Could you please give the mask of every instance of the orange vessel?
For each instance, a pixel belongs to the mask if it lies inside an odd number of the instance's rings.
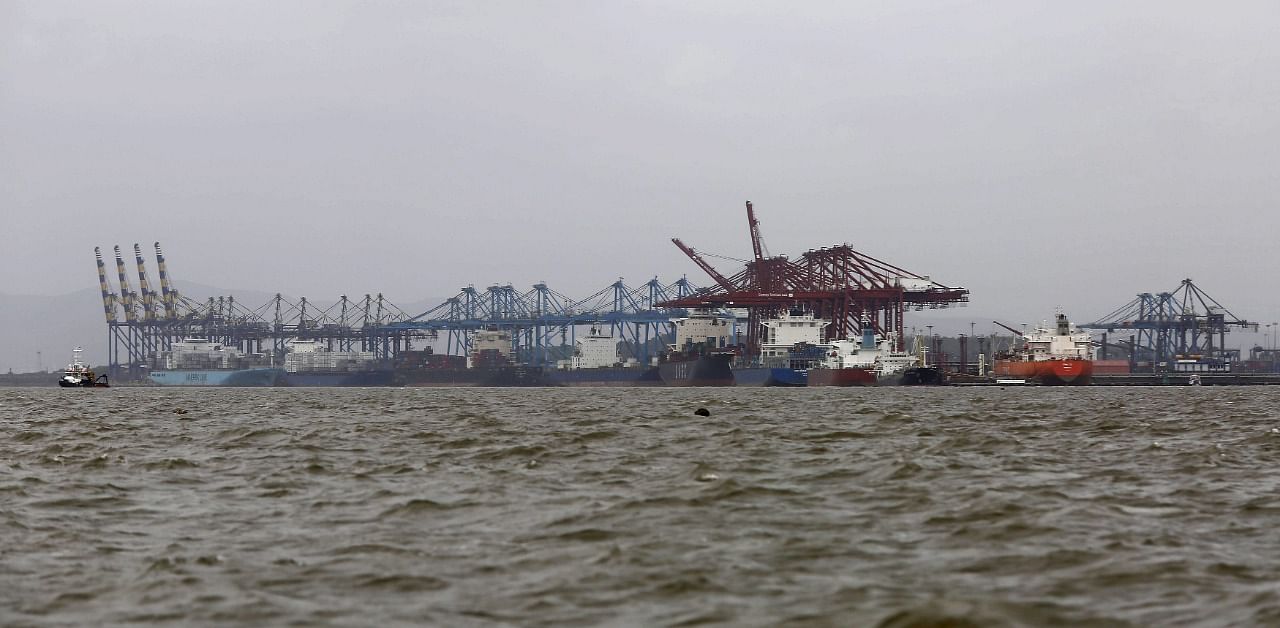
[[[999,378],[1013,378],[1026,380],[1045,385],[1088,385],[1091,381],[1093,370],[1092,360],[1069,358],[1063,359],[1048,359],[1027,361],[997,360],[994,369],[994,374]]]
[[[1091,382],[1093,371],[1093,358],[1092,342],[1088,332],[1077,332],[1063,314],[1057,314],[1056,329],[1039,328],[1028,334],[1022,334],[1024,344],[1011,354],[994,360],[993,374],[998,378],[1019,379],[1042,385],[1087,385]]]

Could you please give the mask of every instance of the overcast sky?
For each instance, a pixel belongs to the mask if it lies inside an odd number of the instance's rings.
[[[754,200],[770,252],[792,254],[840,242],[939,281],[971,288],[973,314],[1036,321],[1063,307],[1078,321],[1107,313],[1143,291],[1169,290],[1188,276],[1241,317],[1269,321],[1280,316],[1274,245],[1280,227],[1280,2],[642,2],[68,2],[0,0],[0,192],[4,221],[0,292],[56,295],[96,285],[92,248],[162,241],[174,275],[207,284],[309,296],[316,300],[381,291],[393,302],[452,296],[463,285],[540,282],[579,298],[618,279],[711,282],[668,241],[675,235],[701,251],[741,258],[751,255],[742,202]],[[736,263],[714,260],[728,275]]]

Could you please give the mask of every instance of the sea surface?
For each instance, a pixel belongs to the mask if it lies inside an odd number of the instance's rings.
[[[1280,387],[992,388],[887,389],[190,389],[0,389],[0,624],[8,626],[181,625],[497,626],[501,625],[1174,626],[1280,625]]]

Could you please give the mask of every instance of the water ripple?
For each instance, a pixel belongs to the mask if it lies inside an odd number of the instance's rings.
[[[1205,387],[1136,389],[634,389],[604,390],[540,389],[166,390],[117,388],[83,395],[36,388],[0,391],[0,617],[16,625],[156,624],[727,625],[1019,626],[1259,625],[1280,623],[1279,567],[1271,559],[1280,511],[1280,422],[1273,411],[1280,391]]]

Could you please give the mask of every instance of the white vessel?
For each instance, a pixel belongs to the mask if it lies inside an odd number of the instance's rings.
[[[66,368],[63,375],[58,382],[60,387],[108,387],[106,375],[95,377],[95,373],[81,358],[83,348],[77,347],[73,350],[73,360]]]
[[[897,350],[897,334],[892,332],[888,336],[877,335],[868,322],[863,324],[863,338],[832,341],[826,345],[827,350],[819,368],[812,369],[809,374],[809,384],[817,386],[824,385],[844,386],[855,385],[894,385],[902,383],[908,370],[919,365],[920,359],[915,355]]]

